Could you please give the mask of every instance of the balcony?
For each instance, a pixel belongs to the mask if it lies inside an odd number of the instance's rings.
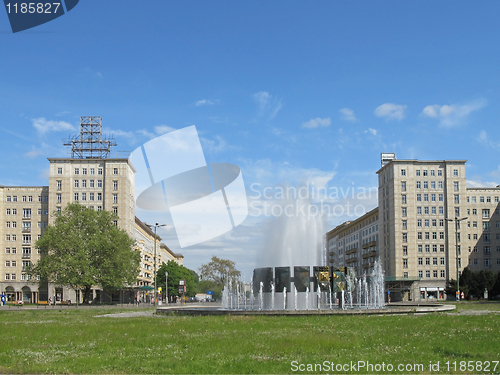
[[[31,215],[23,215],[22,219],[25,220],[30,220],[31,219]]]
[[[352,257],[348,259],[346,259],[346,263],[350,264],[351,263],[357,262],[358,258],[359,257],[356,256]]]
[[[358,248],[356,247],[348,250],[346,250],[345,254],[347,255],[355,253],[358,251]]]
[[[31,233],[31,227],[23,227],[22,229],[22,233]]]
[[[375,246],[376,246],[377,242],[378,241],[370,241],[370,242],[363,244],[362,247],[364,249],[369,248]]]
[[[22,257],[22,259],[31,259],[31,254],[23,254]]]

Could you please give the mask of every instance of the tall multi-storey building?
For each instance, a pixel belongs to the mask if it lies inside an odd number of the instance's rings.
[[[101,132],[101,117],[81,117],[81,133],[64,143],[71,147],[72,158],[49,158],[50,166],[49,185],[36,187],[0,186],[0,292],[6,293],[8,300],[30,302],[46,301],[50,297],[57,301],[81,300],[80,293],[70,288],[52,283],[45,287],[40,288],[37,280],[33,280],[23,271],[31,263],[36,263],[39,259],[39,253],[35,246],[36,241],[42,236],[47,225],[53,224],[55,219],[53,213],[62,210],[68,203],[77,202],[90,209],[111,211],[117,215],[116,225],[124,230],[138,242],[136,249],[141,252],[141,270],[136,285],[131,287],[149,286],[153,279],[153,253],[154,235],[151,230],[135,217],[134,189],[135,185],[135,169],[128,158],[109,158],[110,146],[116,145],[112,139],[103,139]],[[172,259],[182,265],[183,256],[173,252],[157,237],[157,265]],[[115,296],[102,296],[97,285],[93,290],[93,298],[109,300]],[[127,298],[131,295],[129,290]],[[120,298],[124,298],[123,292]]]
[[[18,186],[0,186],[0,288],[7,296],[8,300],[15,300],[38,301],[38,283],[25,273],[25,269],[32,263],[36,263],[40,257],[34,243],[40,238],[48,223],[49,214],[48,205],[48,187]]]
[[[77,202],[85,206],[99,211],[104,210],[113,211],[118,217],[117,226],[127,231],[130,236],[134,237],[135,203],[134,197],[135,171],[129,159],[97,159],[49,158],[50,165],[49,180],[49,212],[61,211],[68,203]],[[55,217],[51,217],[48,223],[52,224]]]
[[[327,233],[328,250],[330,258],[330,265],[336,267],[341,267],[348,266],[354,268],[358,275],[365,273],[370,274],[373,269],[374,263],[379,257],[379,231],[378,208],[377,207],[356,220],[343,223]]]
[[[445,289],[451,279],[456,279],[465,266],[470,266],[472,270],[490,269],[496,271],[500,271],[500,215],[499,204],[500,188],[466,188],[465,160],[422,161],[414,160],[397,160],[395,156],[390,158],[383,158],[381,169],[377,172],[379,181],[379,205],[377,210],[380,248],[378,255],[386,275],[386,286],[393,300],[440,299],[446,298]],[[331,242],[334,236],[345,248],[346,244],[339,236],[361,236],[359,225],[373,215],[374,210],[354,221],[343,224],[328,233]],[[357,250],[350,249],[343,259],[338,255],[342,248],[337,248],[332,252],[338,257],[335,266],[357,266],[358,275],[362,271],[358,263]]]

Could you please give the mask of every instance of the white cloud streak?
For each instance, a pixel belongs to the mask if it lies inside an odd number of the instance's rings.
[[[328,118],[323,119],[318,117],[319,118],[312,119],[306,122],[302,123],[302,127],[305,128],[311,129],[321,127],[326,127],[330,125],[331,124],[331,120],[332,119]]]
[[[405,117],[405,111],[407,107],[406,105],[402,105],[391,103],[385,103],[380,106],[376,108],[374,112],[375,116],[383,118],[387,120],[395,120],[402,121]]]
[[[481,109],[487,105],[487,101],[482,99],[467,104],[461,105],[456,104],[448,105],[429,105],[424,108],[421,113],[421,116],[439,120],[439,125],[446,128],[449,128],[457,126],[465,122],[469,114],[480,109]]]
[[[267,91],[262,91],[252,95],[253,99],[257,103],[258,107],[258,116],[266,116],[270,120],[274,119],[283,106],[283,102],[281,98],[277,98],[271,95]]]
[[[36,118],[32,120],[33,127],[37,130],[38,133],[43,134],[50,132],[57,131],[75,131],[78,129],[68,122],[62,121],[47,120],[42,117],[40,118]]]
[[[348,108],[343,108],[339,110],[339,112],[341,115],[341,119],[344,120],[352,122],[356,122],[357,120],[353,110]]]

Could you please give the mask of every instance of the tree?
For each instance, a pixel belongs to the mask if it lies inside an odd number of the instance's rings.
[[[202,265],[200,268],[200,272],[202,279],[200,283],[200,288],[204,293],[208,290],[214,291],[214,297],[219,298],[226,282],[227,281],[231,280],[232,284],[236,285],[241,274],[242,273],[235,268],[235,262],[228,260],[221,259],[215,256],[213,256],[208,264]]]
[[[194,271],[179,265],[174,260],[169,260],[168,263],[162,263],[156,274],[157,281],[156,279],[157,286],[162,288],[162,293],[165,293],[165,272],[168,272],[168,296],[180,296],[179,289],[179,280],[182,279],[186,280],[186,296],[194,297],[197,292],[197,285],[198,275]]]
[[[100,286],[107,289],[117,289],[129,285],[135,284],[137,276],[139,272],[140,254],[133,249],[134,241],[124,230],[117,228],[113,222],[118,217],[107,211],[96,211],[82,206],[78,203],[67,204],[62,212],[56,213],[57,217],[53,226],[48,226],[44,234],[36,243],[41,255],[40,260],[29,268],[29,274],[40,277],[41,282],[55,282],[60,285],[66,285],[76,289],[84,289],[84,303],[88,302],[92,286]]]

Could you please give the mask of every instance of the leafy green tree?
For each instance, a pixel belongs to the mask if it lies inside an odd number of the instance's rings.
[[[179,265],[174,260],[169,260],[168,263],[162,263],[162,264],[157,271],[156,276],[157,286],[162,288],[162,293],[165,293],[165,284],[166,280],[165,276],[165,272],[168,272],[168,296],[180,296],[179,289],[179,280],[183,279],[186,280],[186,296],[194,297],[197,292],[197,285],[198,275],[194,271]]]
[[[29,268],[29,273],[34,276],[40,276],[41,282],[51,281],[77,289],[83,290],[84,303],[88,302],[92,286],[98,286],[108,289],[116,289],[135,284],[137,276],[139,272],[140,254],[132,248],[135,242],[124,230],[116,227],[113,222],[118,217],[107,211],[95,211],[84,207],[77,203],[67,204],[63,212],[57,213],[57,217],[53,226],[48,226],[44,234],[36,243],[41,255],[40,260]]]
[[[202,265],[200,268],[200,272],[202,279],[200,283],[200,290],[203,292],[210,290],[214,291],[214,297],[218,299],[220,297],[226,281],[231,280],[233,285],[237,283],[241,274],[242,273],[235,268],[235,262],[230,260],[221,259],[215,256],[213,256],[208,264]]]

